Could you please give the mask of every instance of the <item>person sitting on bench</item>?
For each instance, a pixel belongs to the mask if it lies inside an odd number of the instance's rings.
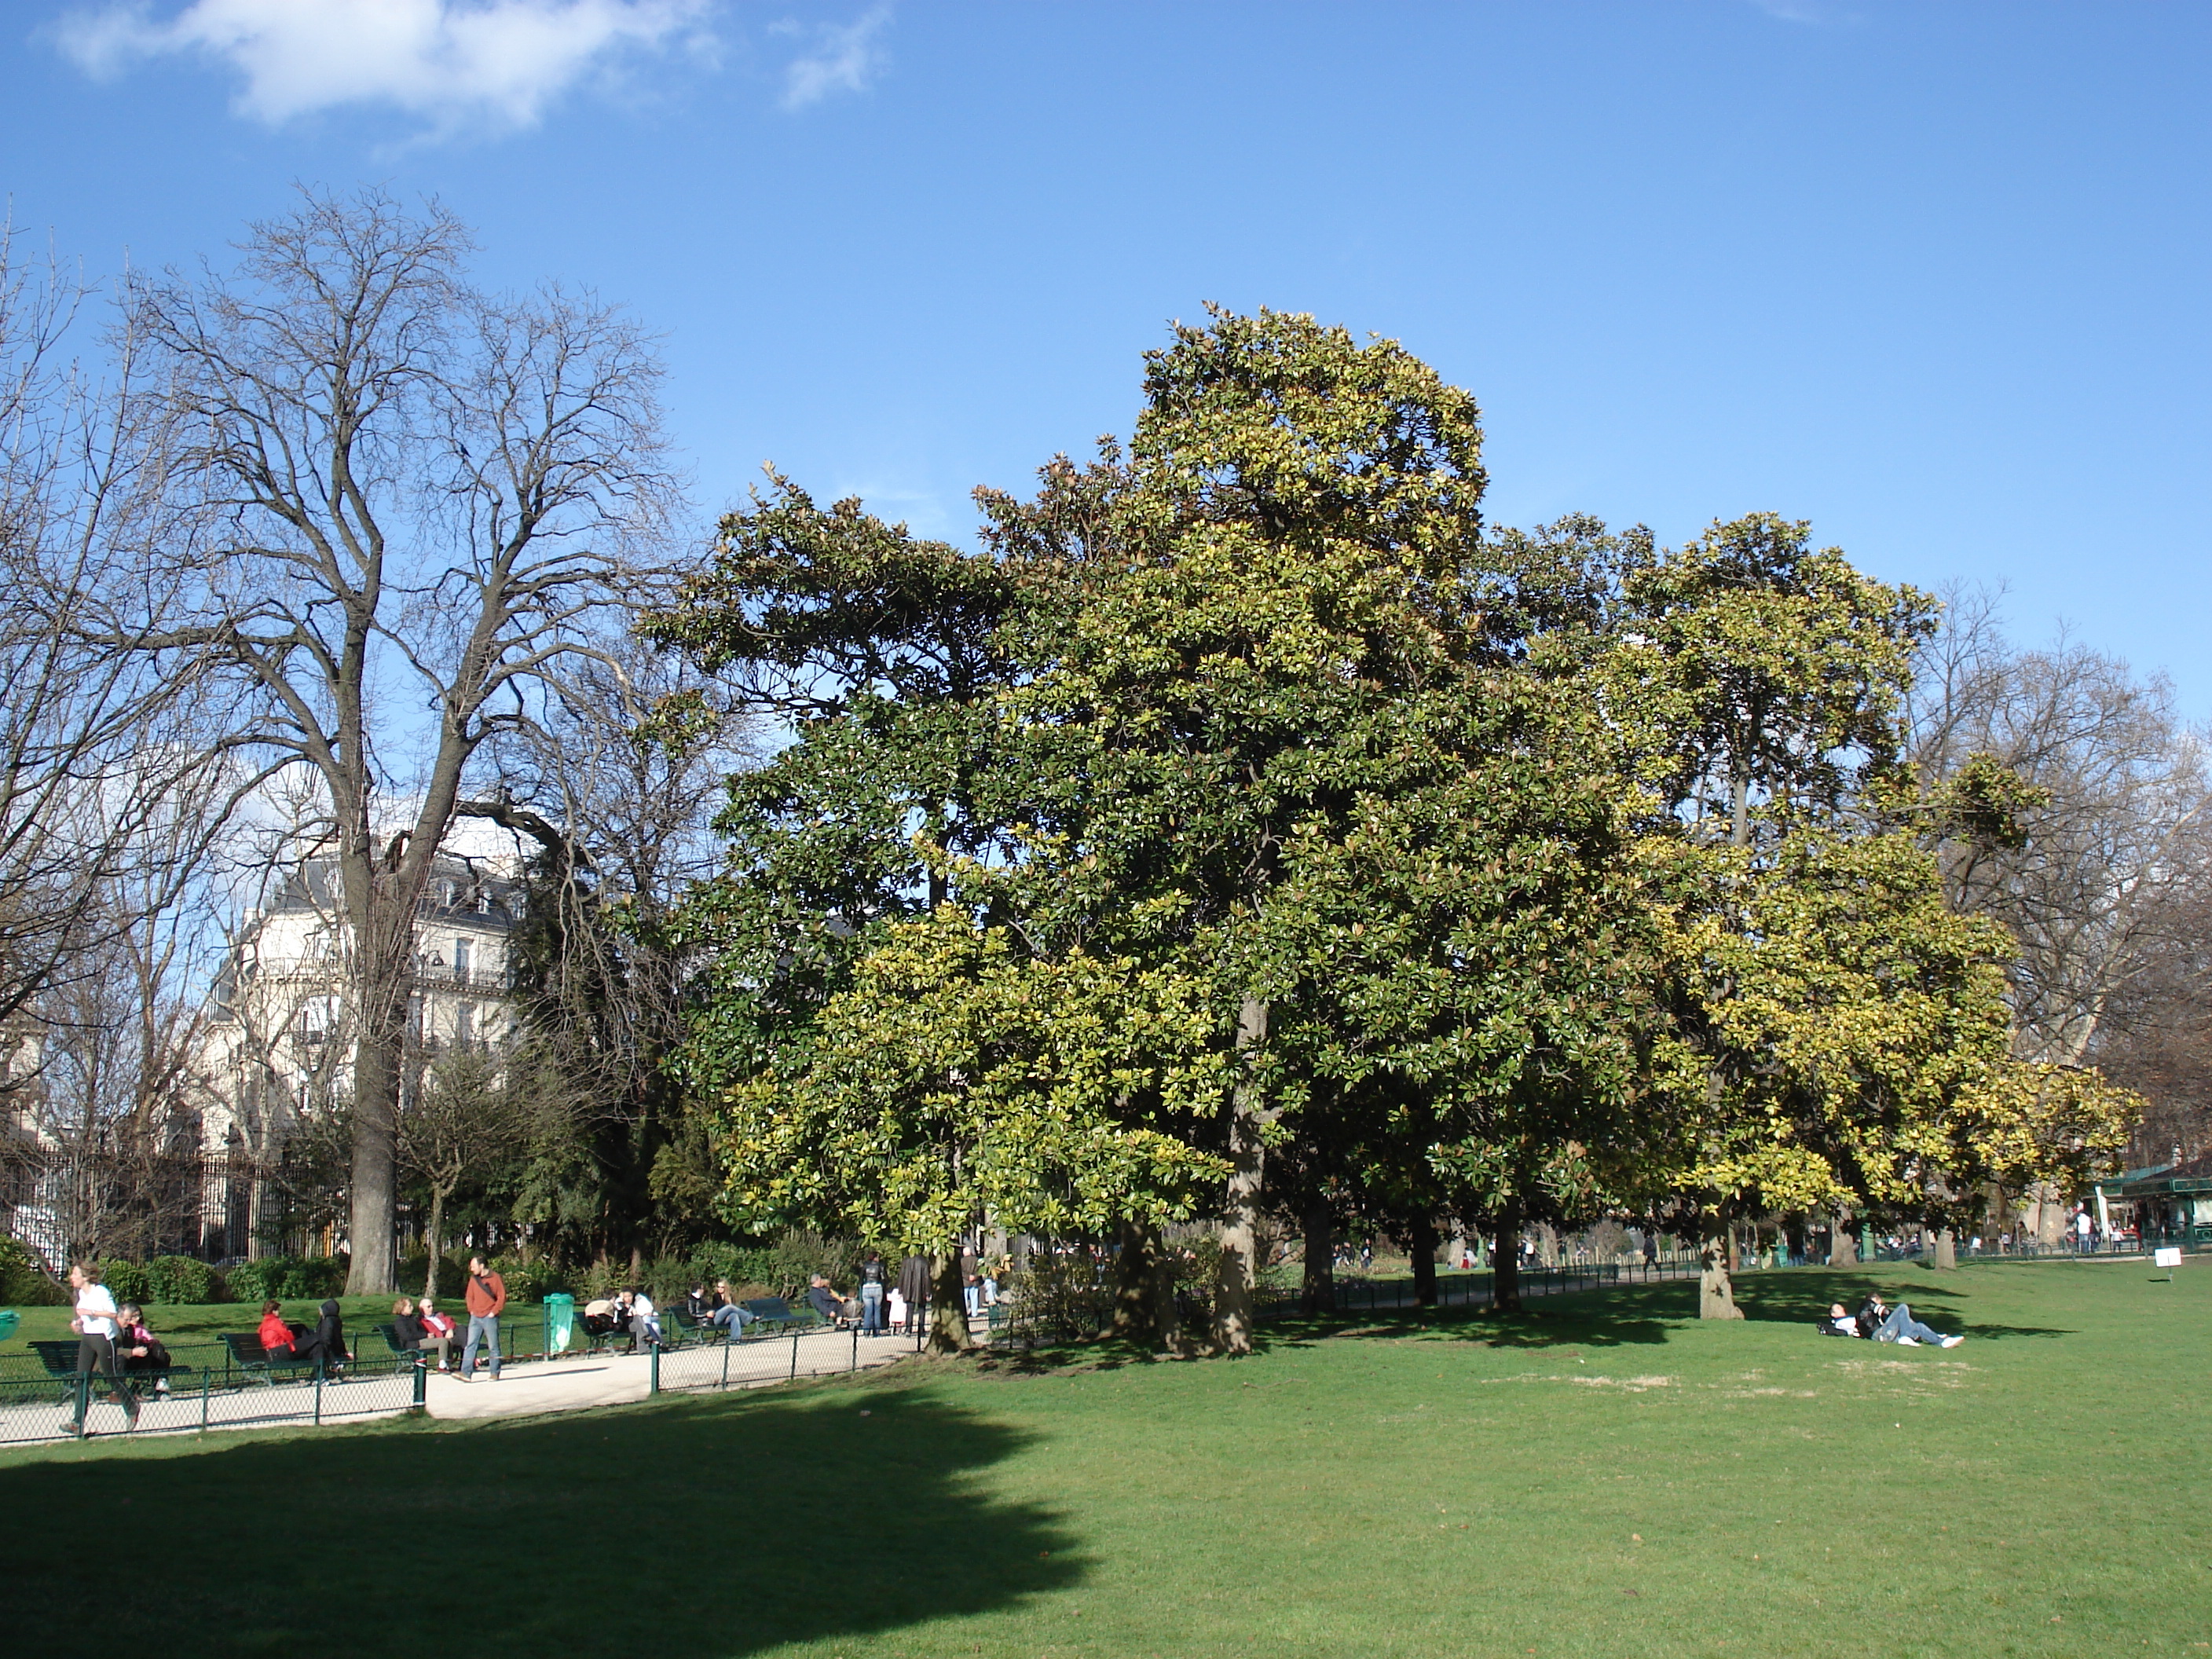
[[[438,1356],[437,1370],[442,1373],[451,1371],[452,1334],[432,1336],[422,1314],[416,1311],[414,1302],[404,1297],[394,1303],[392,1324],[398,1345],[403,1352],[428,1352],[434,1349]]]
[[[149,1331],[141,1306],[125,1303],[119,1311],[119,1330],[114,1350],[126,1374],[154,1375],[155,1394],[165,1395],[169,1391],[166,1374],[173,1361],[165,1346]]]
[[[460,1341],[462,1333],[457,1321],[451,1316],[437,1310],[433,1298],[426,1296],[418,1304],[418,1314],[422,1322],[427,1338],[434,1340],[443,1340],[447,1347],[441,1352],[450,1352],[451,1346]]]
[[[300,1334],[283,1319],[280,1303],[273,1298],[264,1302],[260,1322],[256,1334],[266,1358],[272,1363],[283,1364],[293,1361]]]
[[[829,1285],[826,1277],[818,1273],[813,1275],[806,1297],[808,1303],[826,1323],[835,1326],[842,1323],[842,1310]]]
[[[656,1309],[648,1293],[641,1288],[628,1292],[629,1323],[632,1339],[631,1352],[659,1346],[661,1342],[662,1333]]]
[[[318,1323],[313,1331],[294,1343],[292,1357],[295,1363],[319,1363],[327,1374],[350,1358],[344,1343],[340,1306],[335,1299],[326,1299],[319,1305]]]
[[[744,1322],[758,1317],[739,1304],[728,1280],[722,1279],[715,1280],[714,1306],[709,1317],[710,1322],[722,1328],[732,1337],[741,1336]]]

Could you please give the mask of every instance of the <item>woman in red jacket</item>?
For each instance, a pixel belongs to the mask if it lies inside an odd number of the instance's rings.
[[[296,1338],[295,1333],[282,1317],[279,1302],[272,1298],[264,1303],[257,1335],[267,1357],[272,1360],[288,1360],[292,1358]]]

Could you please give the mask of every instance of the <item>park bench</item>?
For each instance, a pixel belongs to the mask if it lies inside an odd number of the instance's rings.
[[[246,1381],[272,1384],[279,1380],[305,1380],[316,1375],[318,1361],[291,1358],[278,1360],[270,1358],[257,1333],[222,1333],[219,1337]],[[324,1375],[336,1376],[335,1370]]]
[[[416,1347],[403,1345],[398,1337],[396,1322],[385,1322],[377,1327],[384,1340],[386,1346],[394,1360],[393,1371],[397,1374],[410,1369],[416,1364],[427,1362],[429,1356]]]
[[[741,1304],[764,1329],[780,1332],[808,1328],[822,1323],[820,1316],[810,1307],[794,1309],[786,1297],[762,1297],[744,1301]]]
[[[60,1384],[64,1401],[73,1395],[76,1384],[78,1341],[75,1339],[36,1340],[30,1345],[37,1353],[51,1382]],[[152,1394],[155,1383],[174,1376],[191,1375],[191,1368],[173,1361],[159,1370],[128,1370],[118,1356],[118,1369],[129,1386]]]
[[[714,1322],[711,1317],[702,1317],[680,1309],[665,1310],[663,1325],[665,1347],[674,1349],[687,1344],[708,1344],[726,1340],[728,1333],[725,1328]]]

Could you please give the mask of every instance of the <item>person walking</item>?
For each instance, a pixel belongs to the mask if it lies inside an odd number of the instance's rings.
[[[862,1310],[862,1333],[869,1337],[884,1334],[884,1299],[889,1280],[888,1271],[878,1252],[869,1250],[859,1271],[859,1290]]]
[[[116,1302],[102,1281],[97,1263],[86,1262],[72,1266],[68,1280],[75,1295],[70,1328],[80,1337],[75,1370],[85,1381],[80,1384],[70,1426],[71,1434],[82,1438],[91,1396],[90,1377],[96,1370],[105,1375],[114,1390],[115,1399],[125,1410],[128,1429],[136,1430],[140,1414],[137,1397],[118,1370],[114,1349],[119,1316]]]
[[[459,1375],[463,1381],[472,1381],[475,1357],[481,1337],[489,1349],[490,1381],[501,1380],[501,1358],[499,1318],[507,1299],[502,1277],[490,1270],[482,1256],[472,1256],[469,1262],[465,1298],[469,1316]]]
[[[2078,1250],[2083,1254],[2093,1253],[2094,1247],[2094,1223],[2093,1216],[2086,1206],[2077,1207],[2075,1220]]]

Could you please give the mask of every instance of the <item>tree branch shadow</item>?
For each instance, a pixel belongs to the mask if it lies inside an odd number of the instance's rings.
[[[878,1380],[873,1386],[703,1398],[465,1428],[424,1424],[258,1438],[138,1444],[103,1455],[75,1446],[0,1468],[0,1512],[37,1521],[14,1529],[10,1565],[27,1580],[66,1583],[81,1573],[83,1541],[159,1531],[185,1545],[131,1548],[127,1576],[138,1607],[160,1614],[165,1656],[290,1652],[327,1608],[349,1608],[341,1643],[359,1653],[415,1652],[442,1619],[456,1638],[584,1656],[633,1656],[642,1645],[726,1656],[1017,1606],[1083,1583],[1091,1565],[1059,1511],[992,1497],[975,1477],[1021,1450],[1029,1437],[1006,1425]],[[73,1651],[84,1637],[82,1606],[62,1594],[21,1600],[8,1614],[18,1650]]]

